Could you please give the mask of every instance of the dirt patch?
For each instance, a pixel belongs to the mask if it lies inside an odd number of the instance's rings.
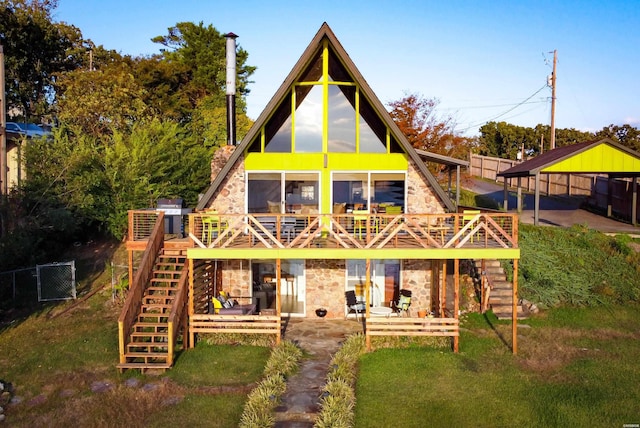
[[[576,345],[577,340],[587,341],[591,340],[600,341],[623,339],[635,339],[638,335],[605,328],[590,330],[573,330],[566,328],[547,328],[545,329],[533,329],[519,343],[519,364],[524,369],[532,371],[544,376],[557,377],[557,372],[561,369],[579,358],[591,358],[604,353],[602,349],[585,347]]]

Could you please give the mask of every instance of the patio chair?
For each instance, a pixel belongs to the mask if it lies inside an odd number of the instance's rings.
[[[479,210],[463,210],[463,223],[462,225],[463,227],[474,219],[477,215],[481,213],[481,211]],[[473,234],[471,235],[470,242],[473,243],[474,241],[474,237],[475,233]],[[474,227],[470,228],[473,229]]]
[[[358,301],[354,290],[350,290],[345,292],[346,304],[349,309],[349,312],[354,311],[356,314],[356,321],[358,318],[358,313],[363,313],[365,310],[365,302]]]
[[[410,317],[409,309],[411,302],[412,291],[405,289],[400,290],[400,295],[398,301],[394,301],[392,307],[398,315],[403,314]]]

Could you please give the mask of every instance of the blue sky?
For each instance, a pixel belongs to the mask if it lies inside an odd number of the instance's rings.
[[[611,124],[640,126],[640,1],[428,1],[326,0],[315,2],[239,0],[234,1],[202,0],[60,0],[53,19],[80,27],[84,37],[105,48],[136,56],[158,53],[160,46],[149,41],[152,37],[166,34],[168,27],[183,21],[210,24],[223,33],[233,32],[239,35],[237,43],[249,53],[248,63],[257,67],[247,100],[249,116],[255,119],[271,98],[324,21],[328,23],[366,80],[384,104],[401,98],[408,92],[440,99],[438,111],[455,119],[457,131],[473,136],[486,121],[504,121],[523,126],[551,123],[551,89],[545,86],[552,69],[553,49],[558,51],[557,80],[556,127],[595,131]]]

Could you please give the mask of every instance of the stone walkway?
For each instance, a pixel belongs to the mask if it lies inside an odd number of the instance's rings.
[[[319,409],[318,404],[322,389],[325,384],[330,361],[346,337],[359,332],[363,333],[363,325],[361,321],[336,319],[292,319],[287,322],[284,334],[284,339],[295,342],[305,351],[306,355],[303,359],[298,373],[287,380],[287,389],[282,398],[282,403],[276,410],[276,428],[303,428],[312,427]]]

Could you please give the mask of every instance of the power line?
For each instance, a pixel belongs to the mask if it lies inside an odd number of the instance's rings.
[[[515,105],[509,109],[491,118],[475,124],[469,125],[468,127],[457,131],[461,132],[465,132],[471,129],[484,124],[488,122],[494,121],[499,118],[509,113],[519,107],[527,103],[532,98],[546,88],[547,88],[546,82],[544,85],[531,95],[525,99],[521,102]]]

